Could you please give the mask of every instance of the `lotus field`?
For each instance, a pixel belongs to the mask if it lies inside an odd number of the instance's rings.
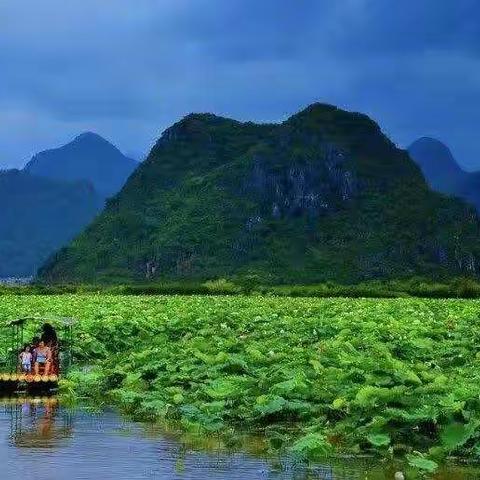
[[[62,384],[64,393],[80,397],[89,396],[117,406],[138,418],[177,422],[186,429],[223,434],[248,430],[265,434],[273,448],[291,451],[308,459],[332,453],[365,453],[405,457],[410,464],[425,470],[434,470],[436,464],[452,455],[480,459],[480,302],[475,300],[371,299],[329,299],[246,296],[131,296],[80,294],[52,296],[0,296],[0,322],[26,315],[52,315],[71,316],[79,319],[75,334],[76,367]]]

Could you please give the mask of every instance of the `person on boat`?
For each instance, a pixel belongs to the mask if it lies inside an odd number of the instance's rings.
[[[40,366],[44,367],[43,375],[49,375],[50,368],[51,362],[51,349],[47,346],[43,340],[41,340],[38,345],[35,351],[36,356],[35,361],[34,371],[37,376],[40,372]]]
[[[42,332],[41,339],[46,345],[56,345],[58,342],[58,340],[56,332],[54,328],[51,324],[47,323],[45,323],[42,328]]]
[[[21,371],[24,373],[31,373],[32,367],[32,358],[33,358],[30,347],[29,345],[26,345],[20,354],[19,357],[21,367]]]
[[[50,348],[51,355],[49,367],[49,373],[57,374],[59,367],[59,347],[57,334],[55,329],[50,323],[45,323],[42,328],[42,332],[41,339],[45,344],[46,346]]]
[[[32,354],[32,365],[34,365],[36,361],[36,348],[37,348],[40,341],[40,337],[36,336],[35,338],[34,336],[30,344],[30,350]]]

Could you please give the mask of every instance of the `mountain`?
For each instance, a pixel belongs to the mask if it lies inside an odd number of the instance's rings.
[[[2,207],[0,218],[0,277],[25,277],[34,275],[39,266],[55,251],[68,242],[88,224],[102,208],[104,201],[95,192],[92,186],[86,182],[59,182],[44,178],[34,176],[19,170],[0,171],[0,203]]]
[[[75,181],[84,180],[90,181],[98,192],[105,197],[109,197],[118,191],[138,165],[136,161],[126,157],[113,145],[95,133],[87,132],[78,136],[71,142],[59,148],[44,151],[35,155],[25,167],[25,171],[31,174],[57,180]]]
[[[460,168],[448,147],[441,142],[435,139],[427,137],[422,137],[414,142],[408,147],[408,151],[411,157],[420,167],[425,177],[433,189],[445,193],[455,194],[458,190],[459,186],[465,181],[468,174]]]
[[[397,149],[374,122],[365,115],[344,111],[330,105],[314,104],[280,124],[243,123],[209,114],[191,114],[165,131],[144,163],[135,171],[119,194],[110,200],[101,215],[67,247],[56,253],[40,271],[40,280],[46,282],[118,282],[172,279],[248,278],[252,281],[302,283],[329,280],[344,282],[375,278],[391,278],[419,274],[432,277],[478,273],[480,254],[479,220],[473,208],[461,201],[430,191],[420,170],[405,151]]]
[[[13,277],[32,276],[48,257],[78,234],[88,225],[104,206],[105,199],[118,191],[138,164],[125,156],[114,146],[96,134],[87,132],[79,136],[63,147],[42,152],[34,156],[22,171],[16,170],[0,171],[0,199],[2,207],[0,218],[0,277]]]
[[[410,156],[420,167],[426,179],[432,188],[437,191],[443,193],[457,196],[474,205],[480,213],[480,172],[466,172],[459,166],[448,147],[441,142],[435,139],[427,137],[423,137],[412,143],[408,149]]]

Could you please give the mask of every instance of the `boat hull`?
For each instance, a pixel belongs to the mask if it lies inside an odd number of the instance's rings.
[[[9,374],[0,374],[0,392],[5,393],[10,393],[18,391],[37,392],[46,392],[54,390],[58,388],[58,375],[39,375],[15,373]]]

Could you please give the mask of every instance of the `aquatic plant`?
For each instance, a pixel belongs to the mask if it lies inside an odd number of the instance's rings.
[[[27,314],[53,314],[79,317],[75,348],[78,370],[72,373],[64,388],[71,394],[98,397],[117,404],[125,411],[139,418],[177,420],[186,429],[213,432],[229,431],[233,428],[264,431],[273,448],[286,448],[305,458],[314,458],[329,452],[365,452],[388,456],[406,455],[408,464],[427,471],[435,469],[437,463],[452,455],[478,459],[480,455],[480,331],[479,300],[398,299],[334,299],[245,296],[126,296],[85,294],[50,296],[3,296],[0,308],[0,321]]]

